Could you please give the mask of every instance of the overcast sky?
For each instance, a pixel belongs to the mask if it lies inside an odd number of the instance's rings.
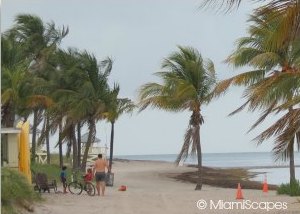
[[[226,15],[210,10],[199,10],[200,0],[93,0],[2,0],[1,27],[2,32],[11,27],[16,15],[22,13],[28,13],[40,16],[44,22],[54,21],[58,27],[68,26],[70,30],[69,34],[62,42],[62,48],[74,47],[94,53],[99,61],[110,55],[114,60],[113,70],[109,82],[119,82],[121,89],[120,95],[136,100],[138,88],[144,83],[157,80],[152,74],[160,70],[161,61],[172,52],[177,50],[176,45],[191,46],[198,49],[204,58],[210,58],[214,62],[219,80],[226,78],[238,73],[222,61],[229,55],[234,48],[234,42],[240,37],[246,35],[247,17],[254,5],[242,5],[238,10]],[[118,155],[141,154],[174,154],[179,152],[183,141],[183,137],[191,112],[175,113],[170,113],[149,109],[139,114],[135,113],[131,116],[122,116],[115,125],[115,148],[114,153]],[[242,89],[234,88],[225,95],[202,109],[205,122],[201,129],[201,140],[203,153],[271,151],[272,143],[268,142],[258,147],[251,141],[256,135],[270,124],[272,119],[256,130],[247,135],[249,128],[260,114],[243,112],[233,117],[226,117],[229,113],[242,104]],[[97,125],[97,137],[101,139],[102,144],[109,143],[110,125],[102,122]],[[240,69],[241,72],[248,69]]]

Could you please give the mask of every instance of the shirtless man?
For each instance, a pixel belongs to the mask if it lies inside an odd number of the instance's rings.
[[[97,191],[99,196],[100,196],[100,188],[102,190],[101,193],[102,193],[101,195],[104,196],[105,188],[106,184],[105,183],[106,174],[105,176],[105,169],[106,167],[108,171],[108,162],[103,159],[102,158],[102,154],[98,154],[98,158],[95,162],[93,170],[93,174],[95,174],[96,184]]]

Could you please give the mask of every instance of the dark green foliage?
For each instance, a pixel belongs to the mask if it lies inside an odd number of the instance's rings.
[[[281,184],[277,190],[277,193],[280,194],[284,194],[292,196],[300,196],[300,184],[299,180],[297,180],[295,181],[290,184],[289,183],[285,184]]]
[[[58,184],[59,187],[60,183],[60,175],[61,169],[58,165],[54,164],[33,164],[31,165],[31,169],[34,175],[34,173],[36,173],[41,172],[39,173],[44,173],[46,174],[49,181],[54,180],[56,180]],[[71,171],[71,167],[67,166],[67,171],[66,169],[67,176],[68,181],[72,173]]]
[[[16,207],[24,207],[28,209],[29,208],[25,205],[32,203],[32,202],[40,199],[40,196],[36,193],[33,190],[32,186],[23,175],[16,170],[6,168],[2,168],[1,171],[1,202],[2,204],[1,209],[1,213],[5,213],[9,214],[16,213]]]

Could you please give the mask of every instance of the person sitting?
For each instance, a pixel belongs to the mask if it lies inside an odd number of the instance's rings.
[[[84,177],[84,181],[87,182],[91,182],[93,178],[92,170],[90,167],[87,171],[87,172]]]

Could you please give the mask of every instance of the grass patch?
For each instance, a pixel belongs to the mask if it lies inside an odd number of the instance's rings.
[[[35,164],[31,164],[31,170],[33,174],[40,173],[45,173],[47,176],[48,180],[58,179],[59,178],[60,170],[61,170],[58,165],[54,164],[43,164],[33,163]]]
[[[58,181],[60,180],[60,175],[61,169],[59,166],[59,154],[55,153],[50,155],[51,164],[49,164],[33,163],[31,165],[31,170],[33,174],[36,173],[40,172],[41,173],[45,173],[47,176],[48,180],[54,180],[54,179]],[[72,157],[68,158],[65,156],[63,156],[63,160],[64,166],[67,166],[67,178],[69,178],[71,176],[72,172],[72,167],[71,163]]]
[[[22,213],[22,209],[26,209],[29,211],[33,211],[33,201],[42,201],[41,195],[37,192],[34,191],[33,185],[28,182],[26,178],[21,173],[16,170],[2,167],[1,170],[1,202],[2,204],[1,209],[1,213],[6,214],[13,214]],[[31,168],[32,174],[40,172],[46,174],[49,181],[56,180],[58,185],[60,185],[60,173],[61,169],[59,166],[59,154],[51,154],[51,164],[43,164],[35,163],[31,164]],[[67,167],[67,180],[70,181],[72,173],[71,158],[66,158],[64,155],[63,159],[64,163]],[[32,180],[34,179],[32,176]]]
[[[54,153],[50,154],[50,160],[51,164],[54,164],[59,165],[59,154],[57,153]],[[64,154],[63,157],[63,161],[64,165],[67,165],[68,167],[72,165],[71,164],[72,157],[71,155],[68,159]]]
[[[34,192],[32,186],[28,181],[25,176],[24,176],[16,170],[7,168],[1,168],[1,202],[2,204],[1,209],[1,213],[6,214],[10,214],[19,213],[17,209],[26,209],[30,211],[34,211],[33,210],[32,202],[39,200],[41,200],[40,195]]]
[[[60,185],[60,175],[61,169],[58,164],[45,164],[33,163],[35,164],[31,164],[31,170],[33,174],[36,173],[44,173],[47,175],[48,181],[55,180],[56,180],[58,185]],[[67,168],[66,172],[67,176],[67,181],[69,182],[71,181],[72,171],[72,167],[66,164]]]
[[[291,184],[289,183],[285,184],[281,184],[277,190],[277,193],[280,194],[284,194],[292,196],[300,196],[300,184],[299,180],[297,180],[291,183]]]

